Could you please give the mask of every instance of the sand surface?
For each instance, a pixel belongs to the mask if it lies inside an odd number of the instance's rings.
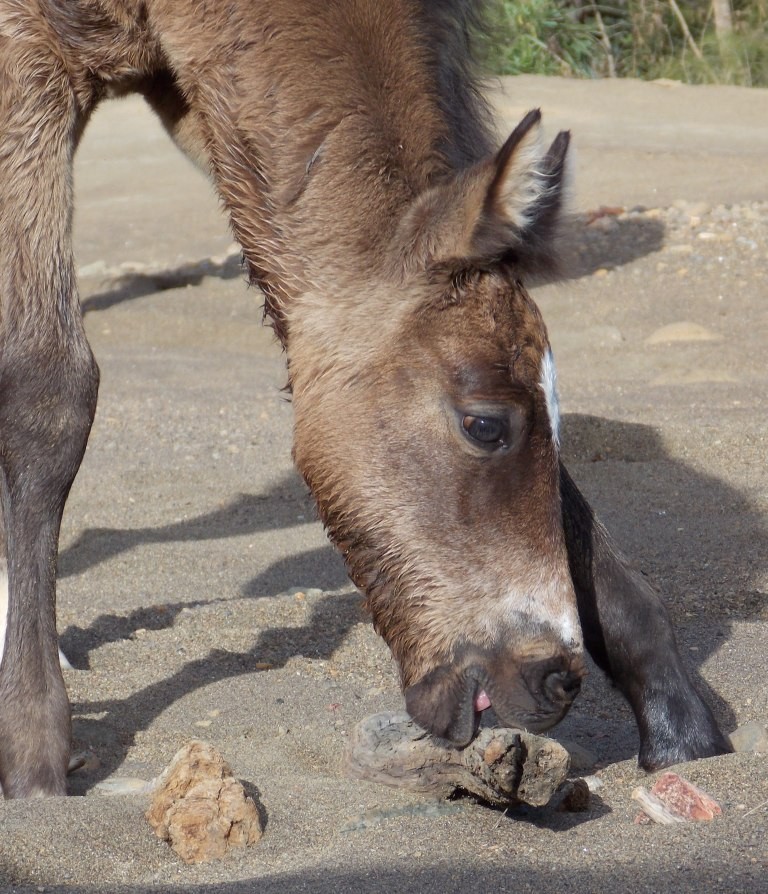
[[[0,891],[352,892],[395,891],[768,892],[768,756],[747,753],[686,765],[680,771],[720,801],[724,815],[710,823],[670,827],[634,825],[637,738],[630,712],[594,670],[567,720],[554,733],[594,752],[603,784],[586,814],[521,809],[506,815],[463,800],[436,809],[422,797],[345,779],[339,767],[347,730],[367,714],[401,707],[395,670],[325,537],[290,461],[291,409],[280,390],[285,381],[283,359],[261,317],[259,293],[245,287],[225,221],[205,179],[179,155],[139,101],[130,98],[99,109],[77,158],[76,243],[87,329],[102,369],[100,404],[88,451],[68,504],[61,541],[59,615],[62,646],[76,668],[65,673],[74,711],[75,750],[89,752],[87,767],[70,777],[72,798],[0,805]],[[570,278],[536,290],[558,359],[566,457],[573,474],[619,541],[666,594],[686,657],[727,731],[749,720],[768,720],[768,90],[518,78],[495,93],[501,129],[509,129],[526,109],[541,105],[548,134],[570,127],[576,151],[574,208],[626,208],[575,226],[569,240]],[[144,795],[107,796],[96,785],[116,776],[148,780],[162,770],[182,743],[195,736],[214,742],[262,804],[268,824],[261,844],[216,863],[189,868],[152,834],[143,817]]]

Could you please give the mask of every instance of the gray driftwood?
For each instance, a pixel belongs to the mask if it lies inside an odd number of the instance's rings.
[[[545,805],[565,779],[569,768],[569,753],[555,741],[520,730],[499,728],[482,730],[470,745],[463,749],[448,748],[435,741],[405,713],[380,713],[361,721],[351,733],[344,758],[345,772],[348,776],[415,791],[428,792],[440,797],[449,797],[459,789],[495,806],[512,806],[522,803],[538,806]]]

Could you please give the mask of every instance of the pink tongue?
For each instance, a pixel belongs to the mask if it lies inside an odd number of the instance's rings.
[[[480,712],[490,707],[491,703],[489,698],[485,691],[486,690],[481,690],[475,698],[474,706],[476,711]]]

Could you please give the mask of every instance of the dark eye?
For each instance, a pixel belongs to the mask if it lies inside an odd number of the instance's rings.
[[[507,446],[509,442],[509,427],[506,420],[497,418],[466,415],[462,419],[462,427],[468,436],[483,446],[495,449],[501,447]]]

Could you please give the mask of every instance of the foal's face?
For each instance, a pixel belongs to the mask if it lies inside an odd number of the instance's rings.
[[[402,324],[353,379],[339,385],[296,394],[296,458],[316,496],[333,539],[345,555],[352,578],[366,593],[376,627],[389,644],[400,666],[408,709],[417,721],[437,735],[463,744],[471,740],[481,710],[491,704],[504,724],[542,731],[562,719],[578,689],[583,670],[581,634],[567,562],[560,514],[556,402],[552,361],[544,325],[534,303],[510,274],[471,274],[437,289]]]
[[[538,143],[538,112],[524,118],[496,156],[425,191],[405,210],[392,244],[392,273],[375,283],[344,289],[331,301],[307,294],[291,324],[289,342],[294,389],[296,461],[314,493],[332,539],[344,555],[352,579],[364,591],[376,625],[399,663],[409,713],[432,733],[463,745],[471,740],[481,711],[492,705],[503,724],[544,731],[567,712],[583,677],[582,639],[564,543],[559,495],[558,424],[553,364],[543,320],[517,278],[518,270],[540,267],[557,218],[568,136],[562,132],[545,154]]]

